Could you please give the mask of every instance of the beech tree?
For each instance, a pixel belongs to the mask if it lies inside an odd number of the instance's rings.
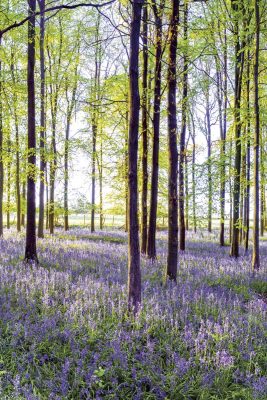
[[[129,233],[128,256],[128,304],[129,310],[135,314],[138,312],[141,302],[141,281],[140,258],[139,235],[138,206],[138,185],[137,168],[138,146],[139,117],[140,97],[138,84],[139,74],[139,39],[141,27],[141,20],[143,0],[133,0],[132,7],[132,14],[130,38],[129,80],[130,88],[129,96],[130,100],[129,125],[128,152],[128,189],[129,203],[128,208],[129,218]]]
[[[172,13],[170,24],[169,64],[168,71],[168,133],[169,155],[168,193],[168,201],[169,205],[168,214],[168,245],[167,268],[167,277],[171,280],[176,281],[178,256],[178,206],[177,189],[178,167],[177,131],[177,109],[176,104],[177,76],[177,51],[178,33],[179,11],[179,0],[173,0]]]
[[[156,236],[157,216],[158,194],[158,185],[159,163],[159,144],[160,126],[161,104],[161,91],[162,59],[162,34],[163,36],[162,27],[163,10],[164,8],[165,0],[160,0],[159,5],[155,2],[152,3],[152,7],[155,19],[156,39],[155,71],[154,98],[153,123],[153,140],[152,161],[151,184],[150,207],[147,246],[147,256],[152,259],[156,259]]]
[[[259,250],[259,231],[260,227],[259,221],[260,211],[260,194],[259,175],[260,153],[260,121],[259,98],[259,62],[260,40],[260,13],[259,0],[254,0],[255,20],[255,44],[254,77],[254,98],[255,125],[254,132],[254,198],[254,208],[253,249],[252,268],[255,270],[259,269],[260,265]]]
[[[27,185],[27,219],[26,236],[25,259],[27,261],[31,261],[38,262],[36,243],[36,201],[35,197],[36,161],[36,148],[35,103],[35,36],[36,38],[35,26],[36,16],[35,18],[36,6],[36,0],[28,0],[29,11],[28,30],[28,58],[27,77],[28,99],[28,162]]]

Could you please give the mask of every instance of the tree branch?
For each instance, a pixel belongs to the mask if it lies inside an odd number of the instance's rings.
[[[88,3],[79,3],[75,5],[65,5],[55,6],[48,8],[44,10],[44,13],[65,9],[71,10],[74,9],[81,7],[92,7],[97,8],[97,9],[102,7],[107,6],[115,2],[117,0],[109,0],[102,4]],[[11,30],[15,28],[19,27],[25,24],[30,18],[30,16],[26,16],[22,21],[16,22],[1,30],[0,31],[0,38],[6,33]],[[31,17],[33,15],[37,16],[41,14],[41,12],[39,11],[32,14],[31,13]]]

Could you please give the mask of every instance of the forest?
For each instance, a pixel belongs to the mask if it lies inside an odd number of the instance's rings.
[[[267,396],[267,45],[267,0],[0,0],[0,400],[35,400],[118,399],[125,400],[265,400]]]

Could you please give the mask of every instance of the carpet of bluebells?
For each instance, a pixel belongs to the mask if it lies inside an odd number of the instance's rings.
[[[166,287],[164,283],[167,237],[165,232],[159,233],[157,262],[142,259],[143,299],[142,309],[136,321],[131,320],[127,314],[127,238],[123,232],[115,231],[92,234],[87,229],[73,228],[68,234],[59,229],[54,237],[49,236],[38,242],[40,264],[31,266],[23,264],[24,236],[11,231],[0,242],[0,399],[124,399],[163,399],[167,400],[192,399],[267,399],[267,385],[266,367],[267,359],[266,315],[267,307],[267,240],[261,243],[261,270],[253,275],[251,269],[251,255],[243,256],[237,261],[229,258],[229,248],[220,249],[217,235],[203,232],[187,235],[188,245],[185,253],[179,255],[179,268],[177,285],[171,284]]]

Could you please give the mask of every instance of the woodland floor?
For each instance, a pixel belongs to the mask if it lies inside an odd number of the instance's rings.
[[[229,246],[221,249],[218,244],[218,233],[210,234],[204,232],[187,234],[187,251],[179,256],[178,285],[164,286],[167,237],[165,232],[158,233],[158,259],[155,263],[142,259],[143,303],[140,315],[134,323],[127,316],[127,239],[125,233],[118,231],[91,234],[88,229],[73,228],[67,233],[59,229],[53,238],[47,235],[45,239],[38,242],[39,266],[30,266],[23,264],[24,234],[18,235],[13,230],[0,240],[0,399],[163,399],[167,400],[192,399],[266,399],[267,387],[266,367],[267,359],[266,333],[267,291],[267,240],[261,240],[261,270],[254,276],[251,271],[251,256],[243,256],[237,261],[229,257]]]

